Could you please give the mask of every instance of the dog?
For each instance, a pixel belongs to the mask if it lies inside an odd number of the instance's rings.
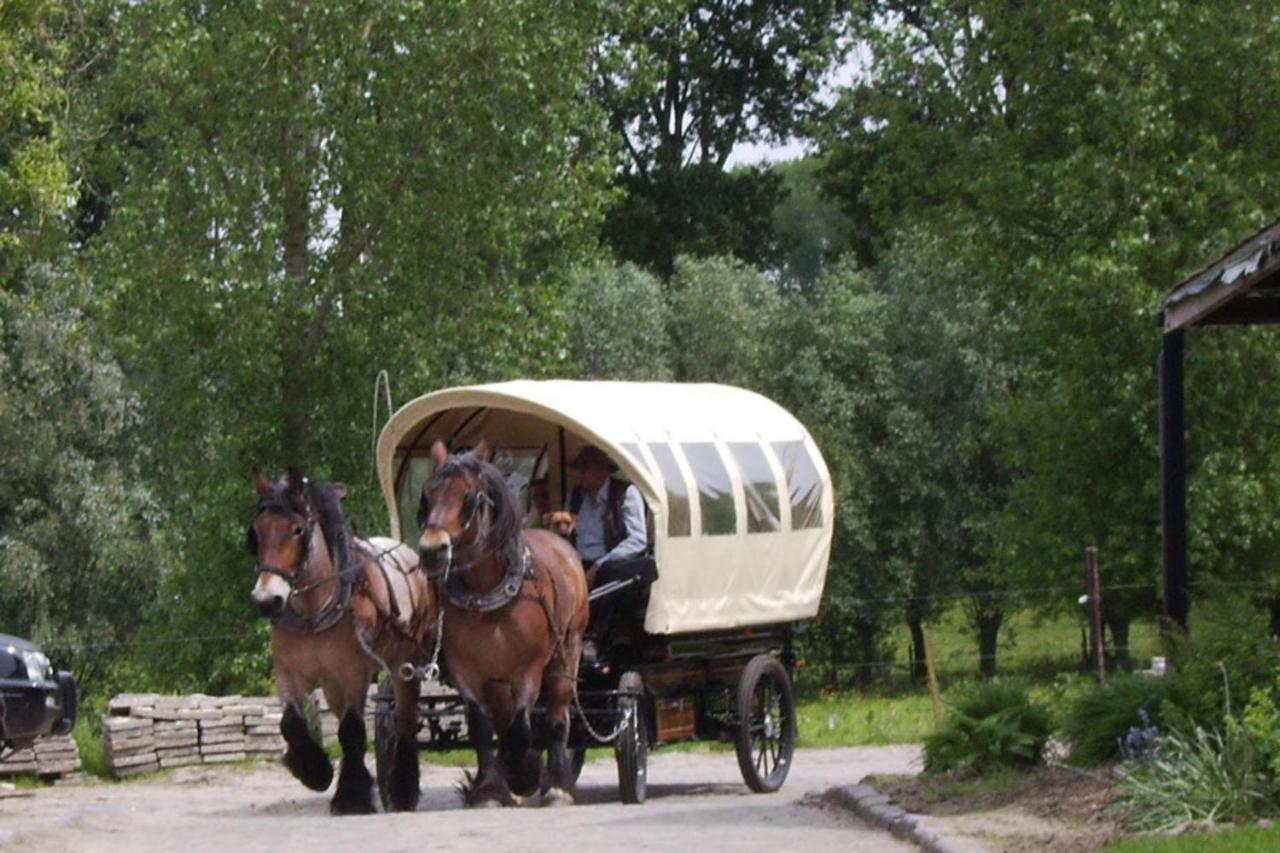
[[[556,533],[565,539],[571,541],[576,527],[576,516],[566,511],[554,511],[546,514],[543,519],[544,527]]]

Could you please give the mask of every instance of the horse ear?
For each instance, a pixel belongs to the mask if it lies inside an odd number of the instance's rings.
[[[253,479],[255,490],[259,496],[265,495],[271,489],[271,483],[262,473],[260,469],[254,468],[253,473]]]
[[[331,482],[329,486],[339,501],[345,500],[348,495],[348,488],[345,483],[337,482]]]
[[[491,462],[492,449],[487,440],[482,438],[473,449],[473,453],[476,458],[484,462]]]
[[[448,456],[448,450],[443,440],[437,439],[433,444],[431,450],[431,457],[434,463],[438,467],[443,465]]]

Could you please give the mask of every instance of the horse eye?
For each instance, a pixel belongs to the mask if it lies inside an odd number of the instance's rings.
[[[295,538],[301,537],[304,532],[304,528],[300,525],[294,527],[292,534]]]

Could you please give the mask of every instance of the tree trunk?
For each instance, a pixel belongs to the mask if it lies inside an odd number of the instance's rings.
[[[855,627],[856,643],[859,651],[858,660],[854,668],[856,687],[863,692],[868,692],[873,685],[875,673],[876,651],[876,640],[877,632],[872,624],[862,623]]]
[[[1129,651],[1129,642],[1131,619],[1127,614],[1113,614],[1106,619],[1106,627],[1111,633],[1114,651],[1111,659],[1115,667],[1126,672],[1132,670],[1132,664]]]
[[[997,669],[997,649],[998,633],[1003,620],[1003,612],[998,610],[992,610],[978,613],[975,620],[978,632],[980,675],[985,678],[995,676]]]
[[[1268,600],[1268,608],[1270,617],[1271,631],[1273,636],[1280,637],[1280,598],[1272,598]]]
[[[927,677],[926,656],[924,640],[923,619],[917,615],[909,614],[907,620],[911,638],[911,667],[910,676],[912,681],[916,683],[923,683]]]

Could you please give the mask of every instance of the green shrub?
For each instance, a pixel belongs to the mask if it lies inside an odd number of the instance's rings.
[[[1127,813],[1131,827],[1141,831],[1169,831],[1189,821],[1205,822],[1246,821],[1275,814],[1280,789],[1265,763],[1265,757],[1248,731],[1229,717],[1221,732],[1196,726],[1192,735],[1172,732],[1161,737],[1158,755],[1148,762],[1122,765],[1119,769],[1121,795],[1117,802]]]
[[[970,687],[951,705],[942,728],[925,738],[924,772],[982,773],[996,768],[1033,766],[1041,761],[1051,727],[1049,713],[1044,707],[1032,702],[1024,685],[1012,681],[990,680]]]
[[[1139,676],[1120,676],[1112,678],[1104,684],[1088,687],[1069,704],[1061,725],[1061,733],[1070,745],[1070,762],[1077,764],[1100,764],[1120,758],[1120,742],[1134,726],[1160,725],[1159,710],[1166,691],[1165,679]],[[1141,721],[1141,711],[1147,711],[1149,721]]]
[[[1254,688],[1271,686],[1280,652],[1280,642],[1272,637],[1268,619],[1251,599],[1237,595],[1215,594],[1198,603],[1189,636],[1176,635],[1169,643],[1170,674],[1163,719],[1189,732],[1196,726],[1210,728],[1220,725],[1224,711],[1237,715]]]

